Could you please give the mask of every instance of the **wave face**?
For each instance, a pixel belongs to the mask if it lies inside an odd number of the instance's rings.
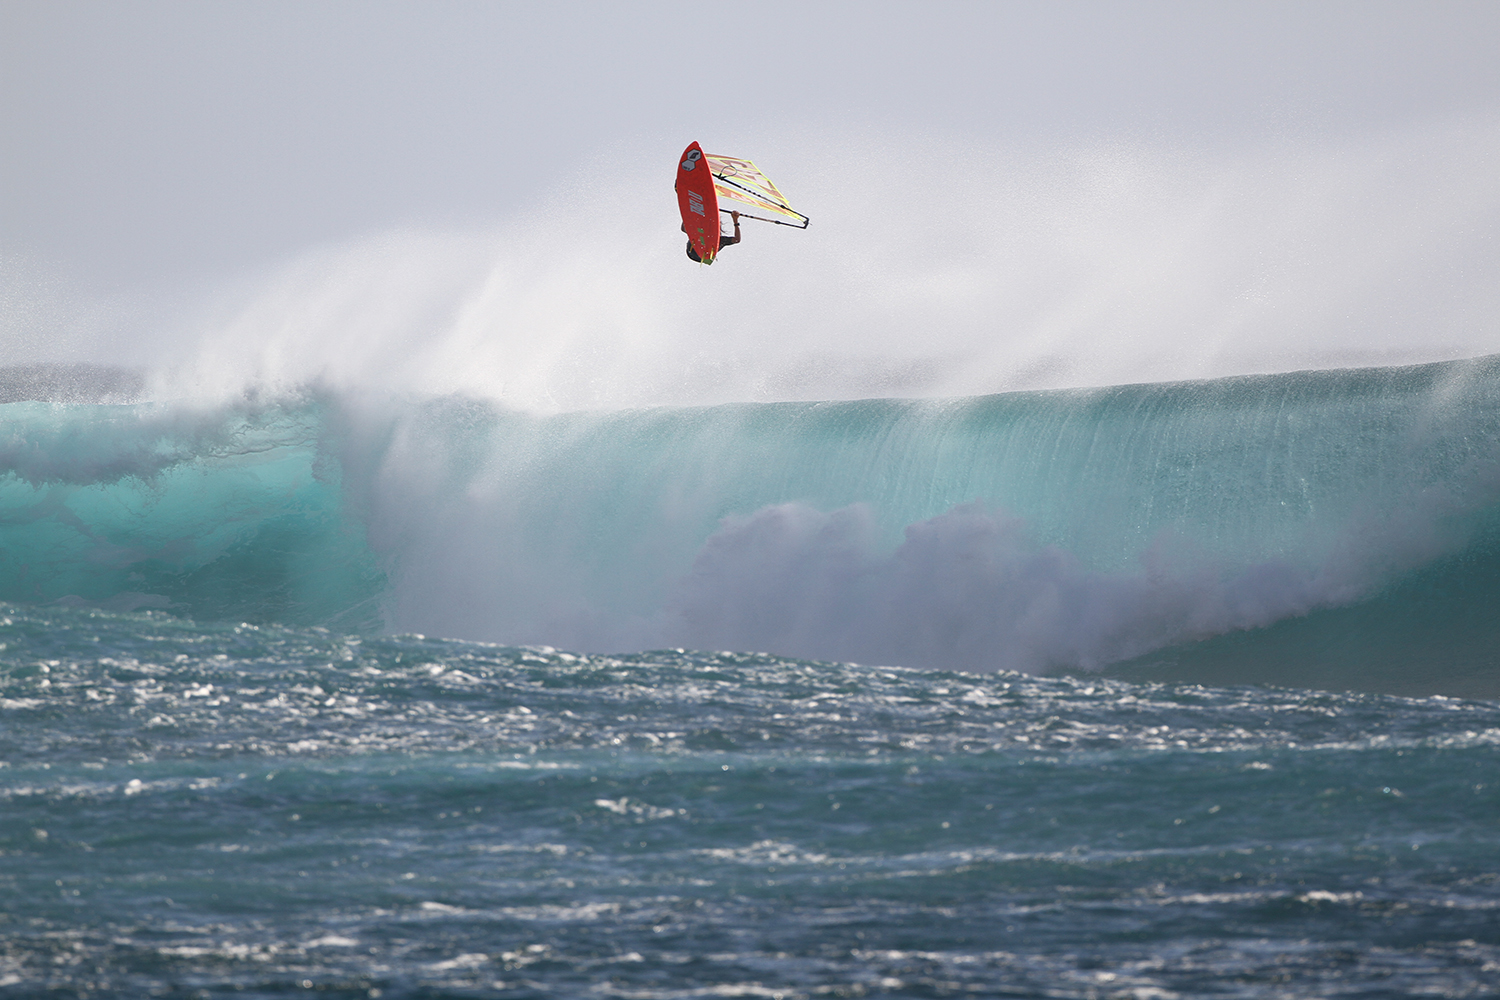
[[[5,428],[0,447],[0,598],[15,602],[82,604],[123,611],[161,607],[193,618],[321,624],[353,631],[377,628],[384,577],[357,521],[347,517],[337,463],[329,460],[318,406],[242,406],[207,410],[160,405],[65,405],[30,401],[0,406]]]
[[[968,670],[1079,671],[1109,667],[1158,675],[1295,680],[1317,663],[1324,686],[1489,692],[1500,583],[1500,356],[1476,361],[940,400],[754,404],[534,416],[462,399],[396,400],[327,393],[226,407],[7,403],[0,452],[0,600],[162,608],[195,617],[394,631],[593,650],[687,647]]]

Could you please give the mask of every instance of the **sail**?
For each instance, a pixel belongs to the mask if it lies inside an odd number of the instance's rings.
[[[804,229],[808,223],[808,218],[792,208],[773,182],[751,160],[714,154],[706,154],[706,160],[715,179],[714,187],[718,197],[743,203],[793,219]]]

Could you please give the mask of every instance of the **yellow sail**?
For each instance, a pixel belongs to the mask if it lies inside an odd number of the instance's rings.
[[[719,198],[733,200],[793,219],[802,228],[806,228],[809,219],[792,208],[773,182],[748,159],[706,153],[705,158],[715,179],[714,187]]]

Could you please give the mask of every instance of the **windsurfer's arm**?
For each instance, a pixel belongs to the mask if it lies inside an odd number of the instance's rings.
[[[730,212],[733,223],[734,231],[732,236],[721,236],[720,243],[721,248],[727,245],[737,244],[741,239],[741,233],[738,212]]]

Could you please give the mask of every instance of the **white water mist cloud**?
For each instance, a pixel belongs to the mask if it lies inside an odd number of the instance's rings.
[[[324,385],[422,395],[457,393],[541,411],[752,400],[961,395],[1017,389],[1163,380],[1299,368],[1439,359],[1500,351],[1500,187],[1500,123],[1485,119],[1355,141],[1209,153],[1144,144],[1036,151],[985,148],[938,136],[900,143],[780,144],[761,162],[814,220],[806,233],[759,225],[709,269],[684,258],[665,170],[618,167],[649,160],[645,149],[614,149],[527,215],[491,230],[462,233],[399,231],[311,251],[279,268],[177,303],[121,306],[113,331],[102,331],[96,302],[42,337],[6,332],[15,360],[86,356],[149,367],[161,395],[236,394],[251,386]]]
[[[674,582],[654,578],[644,562],[634,586],[649,593],[669,582],[663,606],[646,616],[609,608],[621,595],[598,593],[588,545],[571,552],[537,552],[505,511],[470,493],[459,502],[415,507],[420,524],[390,516],[373,540],[377,548],[404,550],[386,604],[388,623],[398,631],[414,630],[605,652],[668,647],[755,650],[805,658],[978,671],[1011,670],[1033,673],[1097,669],[1173,645],[1248,629],[1361,600],[1415,568],[1462,547],[1467,533],[1445,529],[1436,519],[1453,512],[1452,497],[1373,522],[1355,522],[1327,544],[1321,558],[1278,557],[1241,565],[1209,558],[1165,534],[1140,553],[1134,567],[1099,571],[1065,548],[1039,543],[1027,520],[971,502],[910,526],[894,551],[885,546],[874,510],[862,503],[827,512],[799,503],[776,504],[724,520]],[[661,546],[661,538],[635,539],[644,554]],[[613,561],[619,554],[600,550],[594,557]]]
[[[1174,564],[1164,553],[1147,551],[1135,573],[1093,572],[1065,550],[1035,543],[1024,520],[969,504],[907,528],[904,542],[889,555],[878,551],[874,514],[860,505],[825,514],[800,504],[783,504],[730,520],[705,544],[674,602],[666,631],[673,644],[699,648],[755,649],[805,657],[968,670],[1094,669],[1181,641],[1259,626],[1351,597],[1348,587],[1328,581],[1320,570],[1272,560],[1223,576],[1208,568]]]

